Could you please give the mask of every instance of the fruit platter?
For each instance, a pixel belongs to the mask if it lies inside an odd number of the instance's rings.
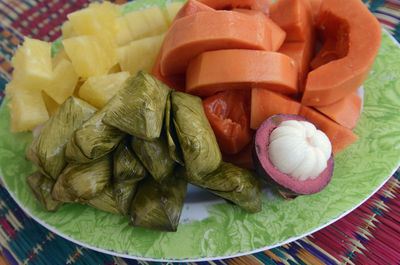
[[[0,109],[0,166],[3,182],[19,206],[46,228],[80,245],[117,256],[158,261],[195,261],[231,257],[252,253],[284,244],[313,233],[349,213],[376,192],[400,165],[400,93],[398,88],[400,67],[396,60],[400,55],[399,44],[386,33],[360,0],[285,0],[270,1],[260,0],[206,0],[172,1],[140,0],[121,6],[107,2],[90,4],[87,8],[71,13],[62,27],[62,37],[53,43],[26,38],[13,57],[13,77],[6,87],[6,99]]]

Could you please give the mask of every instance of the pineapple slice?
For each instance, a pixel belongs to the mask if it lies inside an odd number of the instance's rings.
[[[127,44],[134,39],[131,33],[129,28],[127,19],[124,17],[120,17],[116,19],[117,30],[116,41],[118,46],[122,46]],[[143,21],[140,22],[143,23]]]
[[[166,18],[165,18],[163,10],[157,6],[154,6],[138,11],[127,13],[121,18],[117,20],[117,23],[119,31],[117,35],[117,42],[120,46],[125,45],[131,41],[140,39],[161,34],[167,31],[169,26]],[[130,34],[128,36],[128,30]]]
[[[11,92],[11,100],[8,105],[10,112],[11,119],[10,122],[10,127],[12,132],[20,132],[24,131],[33,130],[38,126],[48,120],[49,116],[46,106],[41,94],[41,90],[28,90],[20,86],[12,82],[7,85],[10,86],[16,86],[11,88],[9,86],[8,90],[13,92]]]
[[[169,22],[170,25],[179,11],[183,6],[185,4],[182,2],[171,2],[166,4],[166,9]]]
[[[97,35],[99,36],[105,33],[111,33],[112,36],[115,36],[117,32],[116,24],[115,22],[117,18],[120,14],[121,10],[118,6],[109,2],[100,3],[94,3],[90,4],[88,8],[85,8],[69,14],[67,17],[71,23],[74,30],[78,35]]]
[[[51,43],[29,38],[25,38],[23,45],[18,48],[12,60],[12,65],[14,69],[13,77],[20,85],[25,87],[30,90],[37,90],[39,91],[50,83],[52,76],[51,51]]]
[[[74,67],[75,71],[78,75],[84,79],[86,79],[91,76],[97,76],[106,74],[115,64],[116,62],[107,55],[107,49],[102,46],[97,36],[78,36],[63,40],[63,44],[64,48]]]
[[[68,17],[74,31],[79,36],[91,35],[92,36],[97,36],[98,40],[101,44],[112,65],[116,64],[117,60],[115,48],[117,47],[116,39],[117,29],[116,19],[120,16],[121,11],[120,7],[114,4],[107,2],[102,3],[93,3],[88,6],[90,7],[69,14]]]
[[[121,47],[117,49],[119,61],[122,70],[130,72],[133,76],[137,71],[142,70],[149,73],[151,72],[164,38],[165,37],[165,33],[160,35],[141,39],[132,42],[125,46]]]
[[[49,86],[43,88],[47,95],[51,97],[55,102],[61,105],[67,98],[73,94],[76,85],[78,81],[78,77],[71,62],[65,59],[62,59],[55,65],[53,79]]]
[[[80,87],[79,93],[79,97],[86,101],[90,104],[99,109],[101,109],[115,94],[122,86],[122,85],[130,76],[130,72],[120,72],[101,76],[91,77],[87,79],[85,83]]]
[[[57,110],[61,105],[59,104],[55,101],[48,95],[47,96],[46,92],[42,91],[42,96],[45,103],[46,108],[48,112],[49,116],[52,116]]]
[[[53,71],[55,67],[60,62],[64,60],[66,60],[71,61],[65,51],[64,47],[61,47],[59,51],[54,55],[52,59],[51,58],[52,63]]]
[[[74,29],[72,23],[69,21],[65,21],[67,22],[64,22],[61,28],[63,39],[66,39],[72,37],[77,36],[77,34]]]

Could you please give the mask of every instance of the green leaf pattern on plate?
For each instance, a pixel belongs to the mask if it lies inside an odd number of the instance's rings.
[[[54,231],[84,244],[118,254],[141,258],[161,259],[168,260],[198,259],[236,255],[258,250],[307,234],[327,224],[360,204],[384,183],[399,165],[400,160],[400,65],[397,60],[400,56],[400,49],[387,33],[383,33],[381,48],[371,73],[364,85],[365,94],[363,112],[355,131],[360,137],[358,141],[336,156],[334,174],[331,182],[322,192],[308,196],[301,196],[294,200],[288,201],[279,198],[270,191],[263,191],[263,211],[256,214],[249,214],[239,208],[224,202],[207,206],[209,217],[199,220],[182,222],[175,233],[166,233],[135,228],[128,226],[129,218],[111,214],[82,205],[74,204],[66,204],[55,213],[48,213],[35,201],[25,181],[27,176],[35,169],[25,158],[25,151],[32,138],[30,133],[11,134],[9,127],[9,113],[6,100],[1,109],[0,116],[0,166],[4,182],[15,199],[28,210],[31,215],[43,222]],[[126,8],[131,11],[160,1],[142,1]]]

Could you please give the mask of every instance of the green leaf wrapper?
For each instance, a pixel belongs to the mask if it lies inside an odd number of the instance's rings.
[[[34,138],[27,151],[26,156],[27,160],[31,161],[39,170],[43,174],[55,180],[56,180],[61,172],[67,164],[65,157],[65,153],[66,145],[70,139],[73,133],[80,125],[91,117],[97,110],[86,102],[70,96],[48,121],[44,125],[39,132]]]
[[[176,164],[174,160],[170,157],[167,142],[163,134],[162,137],[151,140],[145,140],[132,136],[131,144],[132,148],[137,156],[153,178],[160,183],[173,174],[174,169]]]
[[[177,175],[176,176],[169,178],[162,184],[157,183],[153,178],[147,178],[142,182],[140,184],[131,206],[131,225],[148,229],[163,231],[176,231],[182,211],[187,187],[187,183],[181,176]]]
[[[28,185],[35,197],[42,206],[42,207],[48,211],[53,212],[57,211],[63,204],[63,202],[57,201],[52,198],[51,193],[55,182],[51,179],[46,177],[38,171],[37,171],[32,174],[28,176],[27,181]]]
[[[173,121],[182,151],[187,172],[188,175],[195,179],[201,179],[201,177],[210,173],[218,168],[222,160],[222,156],[213,131],[205,115],[201,99],[199,97],[180,92],[172,92],[171,99],[173,114]]]
[[[203,188],[225,199],[230,201],[239,206],[248,212],[253,213],[261,211],[262,206],[261,189],[259,181],[255,173],[246,169],[238,167],[230,163],[222,162],[219,168],[213,172],[199,179],[191,177],[189,174],[185,174],[185,177],[188,182],[192,184]]]
[[[81,202],[83,203],[100,195],[103,190],[110,182],[112,174],[112,157],[108,155],[89,163],[83,164],[68,164],[67,166],[60,175],[53,188],[52,195],[54,199],[65,202]]]
[[[107,154],[113,150],[123,138],[127,134],[120,130],[103,122],[103,119],[107,112],[107,107],[104,107],[90,118],[90,119],[83,123],[81,127],[76,130],[67,145],[65,153],[67,161],[75,163],[86,163],[99,158]]]
[[[160,136],[162,127],[167,97],[170,91],[169,87],[149,74],[139,71],[135,76],[131,77],[126,81],[124,86],[106,105],[108,110],[103,120],[106,124],[113,126],[131,135],[148,140],[154,139]]]

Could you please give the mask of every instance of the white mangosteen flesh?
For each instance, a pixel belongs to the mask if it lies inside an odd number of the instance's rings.
[[[279,170],[283,173],[287,174],[296,179],[301,180],[314,179],[320,175],[327,167],[327,162],[331,156],[332,148],[330,141],[326,134],[319,130],[311,123],[307,121],[287,120],[282,122],[279,126],[272,131],[270,135],[268,152],[271,163]]]

